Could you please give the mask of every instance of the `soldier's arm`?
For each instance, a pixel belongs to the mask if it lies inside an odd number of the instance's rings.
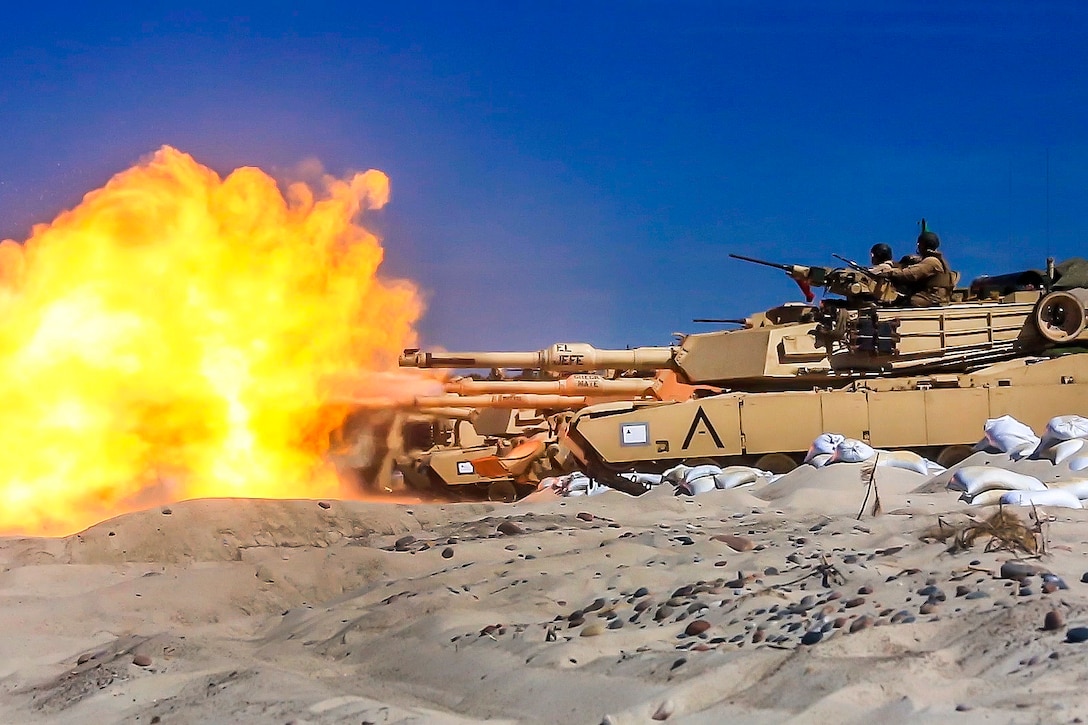
[[[911,282],[915,282],[926,279],[940,270],[940,261],[933,257],[926,257],[921,262],[903,268],[890,270],[886,275],[890,279]]]

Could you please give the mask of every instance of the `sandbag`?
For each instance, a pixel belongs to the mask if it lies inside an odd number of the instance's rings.
[[[993,419],[988,419],[984,425],[984,437],[975,448],[979,450],[987,450],[994,452],[1007,453],[1017,458],[1025,455],[1033,450],[1038,446],[1040,439],[1029,426],[1008,415]]]
[[[649,489],[659,485],[664,480],[661,474],[633,472],[618,474],[622,477],[639,484]]]
[[[994,489],[1015,490],[1045,490],[1046,486],[1037,478],[1014,472],[995,466],[967,466],[956,470],[949,481],[947,488],[954,491],[964,491],[973,497],[982,491]]]
[[[814,440],[809,449],[804,460],[805,463],[811,463],[815,457],[823,455],[830,455],[843,440],[845,440],[845,436],[834,433],[823,433]]]
[[[717,487],[714,475],[702,475],[688,478],[680,482],[677,488],[677,494],[696,495],[702,494],[716,489]]]
[[[1057,483],[1050,484],[1050,490],[1059,490],[1066,491],[1074,495],[1082,501],[1088,498],[1088,479],[1078,478],[1080,479],[1070,479]]]
[[[1088,438],[1088,419],[1078,415],[1067,415],[1053,417],[1048,423],[1045,431],[1037,446],[1032,454],[1033,458],[1050,457],[1045,454],[1049,449],[1064,441],[1083,438]]]
[[[1069,468],[1073,471],[1081,471],[1088,467],[1088,457],[1078,457],[1073,459],[1069,463]]]
[[[930,475],[929,463],[926,459],[919,455],[910,451],[883,451],[878,451],[877,466],[899,468],[916,472],[925,475]]]
[[[972,506],[979,506],[996,505],[1001,503],[1001,499],[1008,491],[1004,489],[989,489],[991,490],[982,491],[973,496],[965,492],[959,498]]]
[[[863,442],[855,439],[846,438],[837,445],[828,463],[845,462],[856,463],[866,461],[873,457],[876,453],[875,449]]]
[[[1051,489],[1042,491],[1006,491],[1000,500],[1003,505],[1016,505],[1055,506],[1078,509],[1083,508],[1081,502],[1073,493],[1059,489]]]
[[[1046,449],[1042,450],[1038,448],[1032,453],[1032,458],[1036,458],[1040,459],[1045,458],[1051,460],[1057,465],[1069,458],[1080,452],[1085,445],[1086,441],[1082,439],[1071,439],[1054,443]]]
[[[721,470],[714,478],[719,489],[727,489],[752,485],[763,479],[768,479],[771,474],[760,469],[744,466],[731,466]]]

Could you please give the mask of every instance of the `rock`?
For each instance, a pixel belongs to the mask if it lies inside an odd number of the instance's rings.
[[[1000,578],[1009,579],[1020,581],[1044,572],[1044,570],[1037,566],[1014,560],[1008,560],[1000,566]]]
[[[1043,629],[1047,631],[1051,631],[1059,629],[1064,626],[1065,622],[1064,617],[1060,611],[1056,610],[1051,610],[1045,615]]]
[[[164,515],[172,515],[172,509],[168,507],[167,508],[163,508],[161,512],[163,516]]]
[[[801,643],[803,645],[814,645],[823,639],[823,632],[820,630],[812,630],[807,632],[802,636]]]
[[[752,642],[757,643],[762,642],[765,636],[765,631],[761,629],[758,629],[753,632],[752,637]]]
[[[654,600],[646,598],[642,599],[635,604],[633,608],[636,612],[640,612],[650,608],[655,605]]]
[[[454,556],[454,548],[447,546],[442,550],[441,554],[442,558],[449,559]]]
[[[398,538],[394,543],[394,548],[399,551],[404,551],[408,549],[410,545],[416,541],[415,537],[412,535],[408,535]]]
[[[873,593],[873,587],[866,585],[858,588],[858,595],[867,595]]]
[[[318,501],[318,506],[323,509],[329,509],[331,506],[331,504],[325,501]]]
[[[711,536],[712,540],[723,542],[731,548],[739,552],[744,552],[752,550],[755,546],[753,541],[743,536],[723,534]]]
[[[926,615],[931,614],[937,611],[938,607],[936,602],[928,601],[922,605],[919,610],[920,614]]]
[[[866,601],[864,597],[855,597],[845,602],[845,608],[854,608],[863,605]]]
[[[152,661],[151,657],[145,654],[136,654],[133,658],[132,663],[137,666],[142,667],[147,667],[151,665]]]
[[[689,623],[685,629],[685,634],[692,636],[700,635],[706,632],[711,626],[709,622],[700,619]]]
[[[672,615],[675,612],[672,608],[666,605],[661,605],[654,614],[654,620],[660,622]]]
[[[594,514],[587,512],[579,512],[575,517],[579,519],[585,521],[591,521],[595,518]]]
[[[990,597],[987,593],[980,590],[975,590],[965,595],[965,599],[969,600],[973,600],[985,598]]]
[[[1066,636],[1066,641],[1072,643],[1079,643],[1088,641],[1088,627],[1073,627],[1068,630]]]
[[[845,626],[848,620],[846,617],[837,617],[832,623],[833,628],[840,629]]]
[[[956,597],[962,597],[971,592],[970,588],[963,584],[957,586],[955,594]]]
[[[636,598],[640,598],[649,595],[649,590],[645,587],[639,587],[631,596]]]
[[[525,530],[515,523],[511,521],[503,521],[497,528],[498,533],[509,536],[524,534]]]

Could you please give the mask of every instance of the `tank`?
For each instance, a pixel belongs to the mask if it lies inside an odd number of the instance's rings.
[[[1088,285],[1082,259],[1048,266],[1048,273],[1001,275],[997,284],[978,281],[954,294],[952,304],[924,309],[887,306],[892,297],[877,279],[856,265],[844,269],[781,265],[743,258],[783,269],[807,291],[817,286],[836,296],[755,315],[743,329],[683,336],[670,365],[687,383],[713,383],[726,392],[685,401],[626,401],[587,406],[573,415],[558,446],[593,478],[635,494],[641,490],[618,473],[657,470],[686,461],[743,463],[782,473],[796,465],[815,437],[832,430],[882,448],[913,449],[947,465],[968,455],[986,419],[1008,414],[1039,428],[1051,417],[1088,406],[1088,357],[1085,352]]]

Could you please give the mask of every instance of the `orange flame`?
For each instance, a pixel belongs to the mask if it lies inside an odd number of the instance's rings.
[[[24,245],[5,239],[0,249],[0,532],[64,534],[128,510],[194,497],[323,497],[340,493],[336,472],[322,459],[330,432],[342,422],[344,411],[330,405],[325,379],[362,369],[381,370],[395,367],[396,352],[415,343],[413,326],[423,309],[415,287],[406,281],[383,281],[376,275],[384,253],[377,238],[357,223],[357,217],[388,202],[388,177],[374,169],[342,181],[326,176],[317,188],[294,182],[282,194],[275,181],[257,168],[239,168],[224,178],[175,149],[165,146],[146,161],[119,174],[48,225],[37,225]]]

